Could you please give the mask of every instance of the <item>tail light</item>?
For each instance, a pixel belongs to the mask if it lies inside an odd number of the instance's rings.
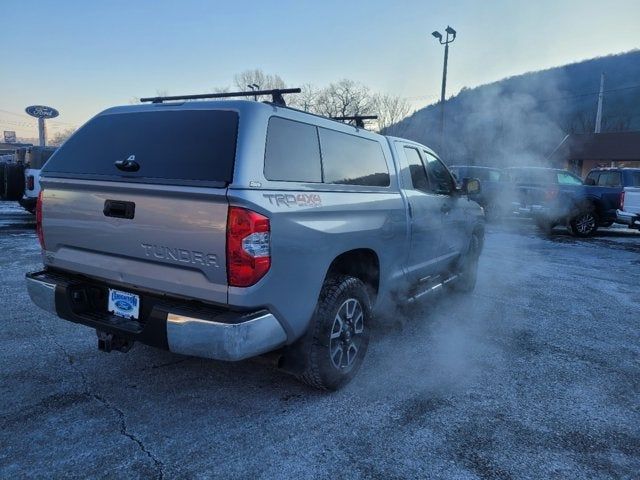
[[[28,177],[27,175],[27,189],[30,190],[34,190],[35,183],[33,175],[29,175]]]
[[[622,212],[624,209],[625,193],[623,190],[620,195],[619,208]]]
[[[266,274],[271,265],[270,246],[270,223],[268,218],[251,210],[233,206],[228,209],[226,248],[228,285],[239,287],[247,287],[255,284]]]
[[[43,197],[43,193],[41,190],[37,198],[36,207],[36,231],[41,248],[44,250],[45,248],[44,236],[42,223],[43,219],[42,208]]]

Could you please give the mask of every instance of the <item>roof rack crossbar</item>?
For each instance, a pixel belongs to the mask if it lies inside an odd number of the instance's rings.
[[[261,95],[271,95],[273,104],[281,106],[287,106],[283,96],[285,94],[301,93],[301,88],[288,88],[286,89],[254,90],[250,91],[234,92],[227,92],[204,94],[169,96],[146,97],[139,100],[142,102],[161,103],[165,101],[186,100],[192,100],[216,98],[250,97],[256,98]]]
[[[356,115],[354,116],[350,116],[330,117],[334,120],[343,121],[354,121],[356,126],[360,128],[365,128],[364,120],[374,120],[379,117],[376,115]]]

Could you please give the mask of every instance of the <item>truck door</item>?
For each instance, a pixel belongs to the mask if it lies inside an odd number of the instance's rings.
[[[440,203],[439,212],[441,216],[442,228],[441,242],[439,252],[439,256],[443,262],[448,263],[464,251],[468,243],[469,235],[464,207],[468,199],[456,192],[455,181],[444,163],[431,152],[423,150],[423,154],[432,194],[436,196]]]
[[[396,147],[399,155],[405,160],[408,168],[410,180],[405,181],[405,192],[409,206],[410,230],[410,245],[407,269],[410,282],[416,283],[426,279],[441,269],[440,260],[442,229],[442,197],[432,194],[427,175],[419,149],[413,145],[396,143]]]

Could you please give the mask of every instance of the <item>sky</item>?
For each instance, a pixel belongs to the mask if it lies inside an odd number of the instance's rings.
[[[447,96],[457,93],[463,86],[472,87],[519,74],[640,47],[640,0],[532,0],[366,1],[354,0],[276,1],[132,0],[53,1],[0,0],[2,15],[0,40],[3,50],[0,72],[0,130],[16,130],[19,137],[37,137],[36,122],[23,112],[27,105],[44,104],[58,108],[61,116],[49,122],[49,136],[64,129],[77,127],[105,108],[130,102],[133,97],[153,95],[159,90],[174,94],[205,93],[216,87],[232,85],[234,73],[256,68],[281,76],[290,87],[311,83],[320,87],[344,78],[362,82],[374,91],[405,97],[416,109],[438,100],[442,76],[443,48],[430,33],[450,25],[458,31],[458,37],[450,46]]]

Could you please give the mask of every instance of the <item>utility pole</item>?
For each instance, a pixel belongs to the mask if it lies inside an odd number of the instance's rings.
[[[39,146],[43,147],[46,146],[46,130],[45,119],[43,118],[38,118],[39,141]]]
[[[598,98],[597,112],[596,116],[594,133],[597,134],[601,133],[602,116],[603,100],[604,86],[605,76],[604,71],[601,75],[600,88]]]
[[[447,76],[448,58],[449,44],[455,40],[457,33],[452,27],[448,26],[445,30],[446,34],[445,38],[439,31],[435,31],[431,34],[438,40],[441,45],[444,45],[444,59],[440,106],[440,145],[441,155],[443,154],[444,146],[445,118],[445,107],[446,85]]]

